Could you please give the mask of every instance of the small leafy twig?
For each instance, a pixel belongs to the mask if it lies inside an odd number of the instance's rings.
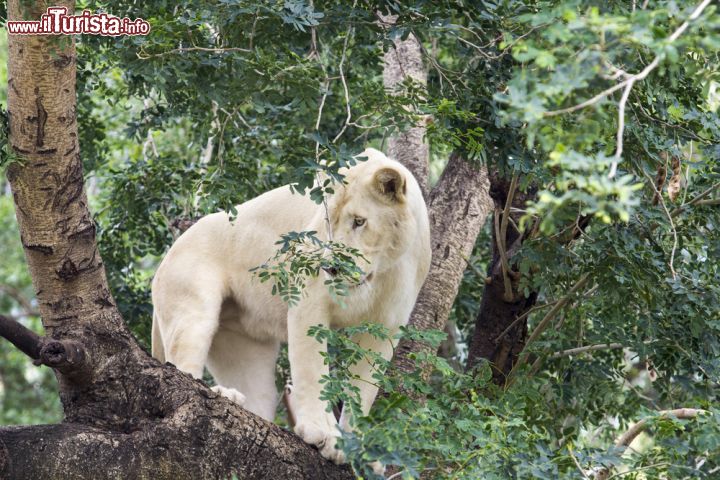
[[[348,285],[357,284],[365,273],[356,264],[357,259],[366,260],[359,251],[338,242],[320,240],[314,230],[305,232],[290,232],[281,236],[280,240],[275,243],[281,246],[274,256],[261,265],[250,270],[263,282],[273,280],[272,295],[278,295],[290,306],[297,304],[303,294],[308,279],[319,276],[322,271],[332,272],[332,276],[324,281],[332,296],[342,304],[340,297],[348,295]]]

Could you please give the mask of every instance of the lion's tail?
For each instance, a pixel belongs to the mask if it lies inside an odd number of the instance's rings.
[[[153,314],[153,319],[151,337],[152,352],[152,356],[157,359],[161,362],[165,362],[165,353],[162,338],[160,333],[160,329],[158,316],[156,311],[154,309]]]

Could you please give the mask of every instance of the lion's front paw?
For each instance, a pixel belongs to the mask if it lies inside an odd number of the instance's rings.
[[[299,436],[307,443],[316,446],[323,457],[328,459],[338,464],[345,463],[345,457],[344,453],[336,448],[337,438],[341,435],[337,428],[337,424],[331,425],[320,425],[315,422],[305,421],[300,419],[295,426],[294,431]],[[334,432],[331,427],[335,428]]]
[[[211,390],[227,398],[241,406],[243,406],[246,400],[245,395],[235,389],[225,387],[218,385],[211,387]]]

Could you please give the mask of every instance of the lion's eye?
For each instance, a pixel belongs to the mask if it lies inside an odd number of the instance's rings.
[[[357,228],[361,227],[366,224],[366,219],[357,217],[354,220],[353,224],[353,228]]]

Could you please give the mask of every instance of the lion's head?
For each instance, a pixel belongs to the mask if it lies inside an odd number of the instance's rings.
[[[398,162],[390,159],[377,150],[368,149],[358,156],[368,158],[343,172],[346,184],[336,189],[336,193],[330,199],[328,205],[333,236],[334,240],[360,251],[365,259],[358,259],[359,267],[366,273],[359,283],[371,282],[374,276],[390,269],[400,258],[412,242],[417,230],[415,213],[418,209],[418,204],[424,205],[420,189],[413,175]]]

